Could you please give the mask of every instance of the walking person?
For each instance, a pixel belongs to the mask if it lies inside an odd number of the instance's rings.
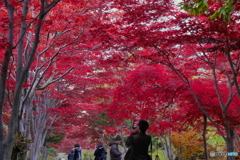
[[[151,136],[147,135],[146,132],[149,126],[149,123],[145,120],[140,120],[138,124],[138,128],[136,131],[139,129],[140,132],[136,134],[136,133],[133,132],[128,138],[126,142],[127,145],[130,146],[131,146],[131,153],[128,159],[129,160],[148,160],[152,158],[148,155],[148,149],[150,145],[151,141]]]
[[[74,159],[72,160],[82,160],[82,150],[79,144],[80,143],[76,143],[74,146]]]
[[[121,160],[122,151],[121,153],[119,150],[118,145],[121,144],[122,140],[121,136],[119,135],[117,135],[115,139],[115,140],[110,142],[109,145],[111,147],[110,150],[110,159],[113,160]]]
[[[100,141],[97,145],[96,149],[94,153],[95,159],[93,160],[106,160],[107,156],[107,153],[104,148],[102,143]]]
[[[68,160],[74,160],[74,150],[70,150],[72,151],[68,154]]]

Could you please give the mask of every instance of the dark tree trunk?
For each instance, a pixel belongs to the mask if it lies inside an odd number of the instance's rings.
[[[207,144],[206,134],[207,124],[207,117],[205,114],[203,118],[204,118],[204,124],[203,133],[204,147],[204,156],[206,160],[208,160]]]

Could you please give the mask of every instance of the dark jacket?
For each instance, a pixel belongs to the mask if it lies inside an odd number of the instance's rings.
[[[74,160],[74,150],[72,150],[71,153],[68,154],[68,160]]]
[[[135,158],[133,159],[138,160],[144,160],[148,159],[148,149],[151,142],[151,136],[147,135],[145,134],[147,133],[140,132],[140,133],[133,135],[135,134],[131,134],[128,138],[126,142],[126,143],[129,147],[130,145]]]
[[[80,147],[78,147],[74,149],[74,160],[82,160],[82,151]]]
[[[95,159],[93,160],[106,160],[106,156],[107,152],[105,151],[104,147],[100,146],[98,146],[94,153]]]
[[[109,145],[111,147],[110,150],[110,159],[113,160],[121,160],[121,155],[123,154],[119,151],[118,144],[114,142],[110,142]]]

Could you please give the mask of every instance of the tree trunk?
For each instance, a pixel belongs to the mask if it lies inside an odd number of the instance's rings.
[[[4,147],[5,149],[4,142],[4,133],[3,120],[2,116],[3,108],[5,93],[6,80],[7,76],[8,65],[10,58],[12,50],[11,52],[10,50],[6,52],[5,57],[3,63],[1,74],[0,81],[0,159],[4,160]]]
[[[33,142],[31,143],[30,152],[30,159],[33,160],[38,160],[38,157],[42,147],[43,147],[47,133],[50,129],[51,128],[53,123],[56,120],[57,116],[55,115],[53,115],[52,116],[51,113],[46,110],[57,107],[61,104],[60,103],[58,100],[55,100],[51,99],[51,95],[50,92],[46,91],[40,95],[35,95],[35,99],[34,100],[38,101],[39,104],[35,104],[38,106],[43,106],[43,108],[39,107],[36,107],[35,110],[38,114],[34,116],[33,117],[34,113],[32,113],[31,126],[31,130],[33,137]],[[50,116],[51,114],[51,119],[51,121],[49,118]]]
[[[10,160],[12,155],[12,153],[16,138],[16,133],[18,133],[18,118],[19,120],[18,115],[19,117],[18,113],[20,98],[20,93],[17,91],[14,97],[14,101],[15,100],[12,108],[12,112],[10,120],[8,127],[8,133],[5,143],[5,148],[6,146],[5,151],[6,151],[5,154],[5,160]]]
[[[230,125],[228,121],[225,123],[226,134],[227,132],[226,136],[227,134],[226,138],[227,148],[227,152],[232,152],[236,151],[234,149],[234,130]],[[233,156],[227,156],[227,159],[230,160],[235,160],[235,157]]]
[[[167,137],[160,137],[160,140],[164,146],[164,150],[163,151],[168,158],[170,160],[174,159],[175,157],[173,153],[172,148],[170,142],[168,142]],[[164,142],[162,140],[163,138]]]
[[[3,106],[5,97],[5,91],[7,76],[8,68],[10,60],[10,58],[12,55],[13,45],[14,27],[14,20],[13,22],[14,16],[14,9],[12,5],[11,5],[6,1],[5,0],[5,4],[7,11],[8,9],[8,16],[9,20],[10,24],[9,22],[8,32],[8,46],[7,46],[3,62],[2,67],[1,75],[0,80],[0,159],[4,160],[4,154],[6,150],[5,148],[4,137],[4,131],[2,114],[3,110]]]
[[[42,156],[42,160],[47,160],[48,156],[48,150],[47,146],[43,146],[41,150]]]
[[[207,117],[205,114],[203,118],[204,118],[204,126],[203,133],[204,147],[204,155],[206,160],[208,160],[207,144],[206,134],[207,124]]]

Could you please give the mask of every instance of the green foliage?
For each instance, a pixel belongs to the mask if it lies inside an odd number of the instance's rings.
[[[94,125],[95,126],[107,125],[112,126],[114,125],[114,122],[109,120],[109,118],[106,114],[106,112],[102,112],[102,113],[98,115],[99,119],[89,119],[89,121],[91,121]]]
[[[226,6],[221,7],[219,10],[215,11],[215,13],[210,16],[210,19],[213,20],[217,18],[218,16],[218,18],[222,18],[224,20],[222,21],[229,22],[230,20],[230,13],[232,12],[233,8],[233,7],[232,3],[228,2]]]
[[[94,150],[85,150],[84,149],[83,153],[82,157],[83,155],[82,159],[92,159],[90,160],[94,159]]]
[[[67,157],[66,153],[58,153],[56,157],[54,158],[65,158],[66,159]]]
[[[58,154],[58,150],[54,148],[48,148],[48,159],[52,157],[54,157]]]
[[[52,143],[56,144],[57,143],[62,142],[60,141],[64,138],[65,134],[63,133],[58,134],[52,135],[48,134],[45,139],[45,145]]]
[[[189,14],[194,15],[200,15],[204,13],[209,10],[208,1],[209,0],[197,0],[195,1],[191,1],[187,3],[182,2],[178,4],[181,8],[182,9],[188,12]],[[231,13],[233,10],[234,9],[233,4],[233,0],[224,0],[223,3],[224,5],[217,10],[211,15],[210,15],[209,19],[212,20],[216,20],[214,19],[219,18],[221,19],[225,22],[229,22],[230,21],[230,17]]]
[[[194,159],[199,158],[204,156],[204,150],[202,134],[201,132],[197,131],[193,128],[192,129],[185,131],[183,131],[180,133],[173,132],[172,137],[172,142],[175,150],[174,151],[175,155],[180,158],[185,158],[189,159],[193,158]],[[224,149],[226,147],[226,143],[222,137],[219,135],[215,133],[217,132],[210,127],[209,128],[207,135],[207,148],[208,156],[212,151],[215,152],[225,152]],[[212,160],[219,159],[219,157],[211,157]]]
[[[52,153],[55,154],[59,151],[57,149],[53,148],[48,148],[49,155],[50,154]]]
[[[55,160],[55,158],[50,156],[46,159],[49,160]]]
[[[164,150],[164,146],[163,142],[159,141],[159,137],[153,137],[152,135],[152,141],[153,151],[157,150],[155,151],[160,150]]]
[[[159,137],[156,137],[152,136],[152,155],[153,159],[160,160],[158,159],[163,160],[167,160],[168,158],[167,159],[163,151],[161,151],[165,149],[164,146],[163,141],[162,143],[159,139]],[[158,156],[159,158],[159,159],[155,157]]]
[[[209,134],[210,134],[208,141],[208,143],[212,145],[213,147],[214,145],[214,149],[213,151],[223,152],[223,150],[226,145],[226,143],[222,137],[222,136],[210,132]]]
[[[180,3],[179,4],[181,8],[182,9],[188,12],[192,15],[199,15],[207,11],[209,7],[207,2],[209,1],[207,0],[199,0],[195,1],[191,1],[187,3],[182,2]]]
[[[14,147],[12,152],[12,156],[11,159],[14,160],[23,160],[23,156],[27,151],[26,146],[27,144],[32,142],[32,140],[28,140],[24,139],[27,138],[23,136],[21,132],[18,132],[16,135],[16,143]]]

